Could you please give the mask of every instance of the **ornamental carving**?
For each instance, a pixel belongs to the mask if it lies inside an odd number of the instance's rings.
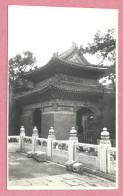
[[[116,174],[116,161],[111,161],[110,164],[110,170],[111,174]]]

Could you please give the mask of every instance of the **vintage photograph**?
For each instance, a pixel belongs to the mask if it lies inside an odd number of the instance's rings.
[[[10,5],[8,8],[8,122],[7,155],[7,189],[12,190],[24,190],[32,189],[36,190],[49,189],[117,189],[118,185],[118,147],[117,102],[118,90],[117,91],[118,70],[118,9],[112,9],[77,8],[63,7],[23,6],[18,6]]]

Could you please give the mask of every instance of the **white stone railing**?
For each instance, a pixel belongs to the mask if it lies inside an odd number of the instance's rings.
[[[33,151],[31,152],[39,151],[46,152],[47,158],[49,160],[51,160],[57,163],[60,163],[64,165],[68,160],[70,161],[74,161],[82,163],[85,167],[106,173],[112,174],[115,175],[116,173],[116,155],[117,153],[116,148],[111,147],[111,142],[109,137],[109,133],[105,128],[101,134],[101,139],[99,145],[80,143],[78,142],[77,133],[74,126],[70,132],[70,135],[69,140],[56,140],[55,137],[55,133],[53,127],[50,128],[48,138],[39,138],[38,135],[38,131],[36,127],[34,127],[32,137],[25,136],[25,128],[21,126],[20,132],[20,136],[9,136],[8,139],[9,141],[13,140],[17,140],[20,151],[24,152]]]
[[[32,144],[32,137],[26,136],[23,137],[23,142]]]
[[[75,145],[75,149],[79,152],[82,153],[80,152],[85,152],[90,153],[90,157],[91,155],[93,156],[97,156],[98,151],[99,149],[99,145],[93,144],[81,143],[77,142]],[[79,148],[80,146],[80,150]],[[92,151],[92,154],[91,153]],[[93,153],[94,152],[96,153]]]
[[[77,143],[79,142],[75,143],[75,153],[82,153],[85,154],[83,153],[87,154],[86,153],[90,156],[98,156],[99,145],[90,144],[82,143]]]
[[[35,151],[38,151],[47,152],[47,147],[48,139],[42,138],[36,138],[35,141]]]
[[[14,142],[12,141],[16,142],[19,142],[20,138],[20,136],[8,136],[8,142]]]
[[[108,147],[107,150],[107,172],[111,174],[116,174],[116,148],[112,147]]]
[[[68,151],[69,141],[65,140],[67,141],[63,140],[52,140],[52,151],[51,151],[52,153],[51,158],[48,158],[54,162],[59,163],[63,165],[65,165],[68,160]]]
[[[75,155],[74,159],[75,161],[80,162],[86,167],[89,168],[97,170],[95,169],[99,168],[98,163],[98,157],[99,147],[100,149],[99,145],[88,144],[84,143],[75,143],[75,152],[74,157]]]
[[[62,150],[68,151],[68,146],[69,142],[65,140],[53,140],[52,143],[52,147],[53,149]]]
[[[26,136],[25,136],[21,137],[22,153],[23,152],[27,152],[31,150],[32,150],[32,137]]]
[[[47,146],[48,139],[44,138],[36,138],[36,145]]]
[[[8,143],[9,147],[8,150],[9,152],[13,152],[20,148],[20,136],[8,136]]]

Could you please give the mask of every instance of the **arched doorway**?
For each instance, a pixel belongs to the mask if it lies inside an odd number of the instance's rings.
[[[89,121],[93,120],[94,113],[93,112],[91,109],[85,107],[81,107],[83,108],[78,109],[76,117],[76,123],[78,130],[78,136],[79,142],[85,142],[90,143],[90,139],[89,136],[90,138],[88,126]]]
[[[42,111],[38,108],[39,109],[35,109],[35,111],[33,113],[33,127],[36,126],[38,130],[39,137],[41,137],[41,125],[42,115]]]

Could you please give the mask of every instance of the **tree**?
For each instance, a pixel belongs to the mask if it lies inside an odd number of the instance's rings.
[[[101,34],[101,32],[99,31],[95,34],[94,39],[92,44],[88,44],[85,48],[81,47],[80,48],[80,52],[87,53],[91,55],[96,55],[96,56],[99,60],[99,61],[98,65],[102,65],[102,63],[107,65],[108,63],[108,68],[104,76],[103,74],[103,77],[105,77],[105,81],[104,79],[103,82],[110,80],[113,86],[113,90],[115,91],[115,75],[116,57],[116,47],[115,30],[113,29],[109,29],[106,34]]]
[[[88,53],[94,55],[92,54],[96,54],[97,58],[102,61],[99,62],[99,64],[101,64],[106,60],[107,60],[111,63],[112,61],[114,64],[116,57],[115,51],[116,47],[116,40],[114,36],[115,36],[114,33],[115,35],[115,30],[113,29],[109,29],[107,33],[105,34],[101,34],[101,32],[99,31],[95,34],[93,43],[91,44],[87,44],[89,45],[84,48],[80,47],[80,51],[81,49],[84,53]]]
[[[102,76],[104,78],[103,82],[106,81],[106,82],[110,80],[111,84],[113,88],[113,92],[108,92],[108,89],[104,88],[105,93],[104,94],[103,102],[102,117],[101,117],[104,128],[106,126],[108,129],[111,135],[111,138],[115,138],[115,75],[116,57],[116,47],[115,30],[113,29],[109,30],[108,30],[106,34],[103,35],[99,30],[94,37],[93,43],[92,44],[88,44],[85,48],[81,47],[80,48],[80,52],[87,53],[92,55],[96,55],[96,56],[99,60],[98,66],[102,66],[106,65],[108,64],[106,73]],[[96,125],[96,124],[94,121],[94,125]],[[99,119],[98,122],[99,124]]]
[[[9,59],[9,129],[13,129],[13,126],[10,125],[14,124],[12,122],[14,118],[15,104],[13,98],[13,93],[15,89],[20,88],[26,87],[26,86],[29,82],[30,87],[33,87],[33,85],[32,83],[27,81],[23,76],[24,76],[25,71],[30,71],[30,68],[36,69],[38,67],[34,64],[36,64],[36,58],[34,57],[32,52],[28,51],[24,51],[23,54],[18,54],[14,57]]]
[[[28,51],[24,51],[22,55],[20,54],[18,54],[14,57],[9,60],[9,82],[10,84],[14,84],[14,86],[16,81],[16,83],[21,79],[23,79],[23,74],[25,73],[26,69],[30,67],[34,67],[34,66],[36,62],[36,58],[34,57],[32,52]]]

